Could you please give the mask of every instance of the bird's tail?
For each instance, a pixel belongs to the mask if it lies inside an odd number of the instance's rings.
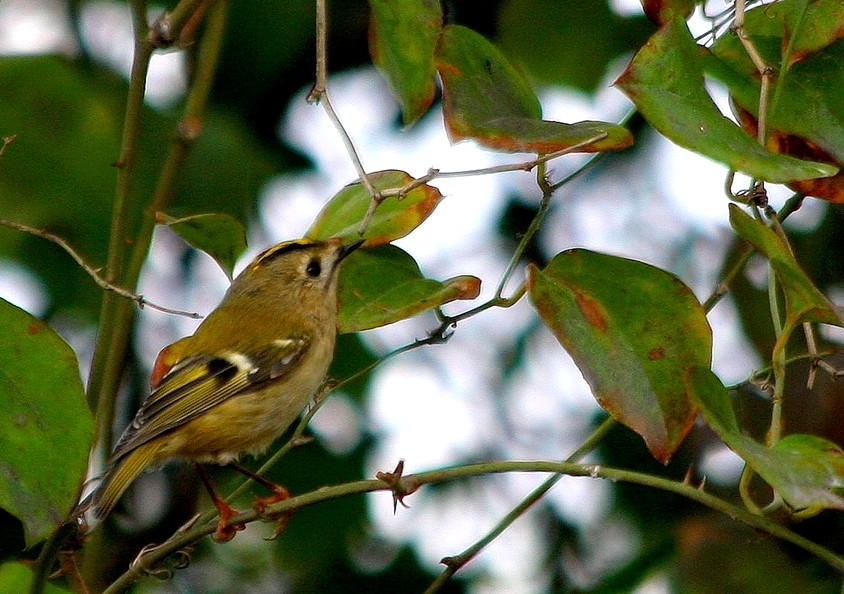
[[[142,471],[149,468],[152,464],[157,452],[155,447],[146,444],[110,462],[106,471],[99,485],[77,505],[76,512],[76,517],[84,520],[86,524],[92,525],[100,522],[110,513],[128,487]]]

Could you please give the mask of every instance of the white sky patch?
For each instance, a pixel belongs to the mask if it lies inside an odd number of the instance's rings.
[[[745,465],[744,460],[723,444],[717,444],[707,450],[702,457],[697,473],[708,482],[712,482],[722,486],[735,486],[738,482]]]
[[[609,4],[612,10],[617,14],[621,16],[635,16],[643,14],[642,5],[640,0],[610,0]]]
[[[70,24],[66,17],[67,10],[66,3],[58,0],[3,0],[0,4],[0,54],[37,54],[53,52],[66,55],[77,51],[72,39]]]
[[[38,276],[20,264],[8,260],[0,259],[0,297],[26,311],[37,318],[43,315],[48,305],[48,301],[45,287]]]
[[[81,10],[81,26],[82,32],[91,53],[128,79],[130,75],[134,48],[130,13],[127,5],[97,0],[83,3]],[[183,96],[186,91],[185,70],[185,52],[173,50],[168,52],[154,52],[150,62],[146,90],[146,100],[154,106],[163,107],[170,105]],[[148,21],[152,21],[164,11],[162,7],[153,6],[148,9]]]
[[[342,393],[331,393],[311,420],[309,426],[320,438],[329,450],[338,455],[346,454],[357,446],[362,436],[361,427],[362,423],[359,412],[348,396]]]
[[[431,468],[470,454],[475,448],[475,437],[484,416],[483,411],[475,410],[467,400],[455,397],[454,372],[451,367],[441,368],[426,361],[424,355],[413,355],[384,363],[382,370],[373,379],[367,406],[372,428],[381,440],[370,466],[375,471],[394,466],[399,458],[405,458],[417,468]]]

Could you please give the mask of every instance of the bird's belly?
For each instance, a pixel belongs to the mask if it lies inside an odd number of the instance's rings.
[[[178,456],[199,462],[213,462],[219,464],[226,464],[235,460],[242,454],[261,454],[294,422],[312,395],[295,400],[269,397],[261,391],[232,397],[188,422],[173,434],[161,436],[161,457]]]

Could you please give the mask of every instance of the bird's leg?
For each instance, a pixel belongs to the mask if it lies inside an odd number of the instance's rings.
[[[278,524],[274,533],[272,539],[276,538],[284,529],[288,521],[292,515],[292,511],[270,513],[266,513],[266,507],[274,503],[288,499],[290,496],[288,490],[283,486],[273,482],[255,473],[249,469],[233,462],[229,464],[233,468],[272,491],[272,494],[264,497],[257,497],[253,503],[253,509],[261,516],[271,520],[278,520]]]
[[[245,524],[241,523],[237,524],[230,524],[229,520],[238,513],[222,498],[218,495],[206,470],[201,464],[197,463],[196,466],[197,471],[211,499],[218,511],[219,518],[217,527],[213,536],[214,540],[218,542],[227,542],[234,538],[237,531],[245,530]]]

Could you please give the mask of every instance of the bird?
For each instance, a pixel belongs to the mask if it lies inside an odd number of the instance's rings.
[[[364,241],[298,239],[280,243],[262,252],[235,278],[217,307],[203,320],[194,333],[164,348],[158,355],[151,374],[151,392],[116,443],[99,484],[78,506],[79,517],[90,515],[100,521],[110,513],[130,484],[144,471],[156,469],[172,458],[193,461],[220,515],[214,537],[218,541],[230,540],[244,526],[228,524],[235,512],[216,493],[203,466],[209,463],[232,466],[274,490],[274,495],[256,500],[256,510],[287,496],[284,488],[252,473],[237,463],[244,454],[261,455],[296,419],[325,379],[334,352],[337,330],[337,288],[339,264]]]

